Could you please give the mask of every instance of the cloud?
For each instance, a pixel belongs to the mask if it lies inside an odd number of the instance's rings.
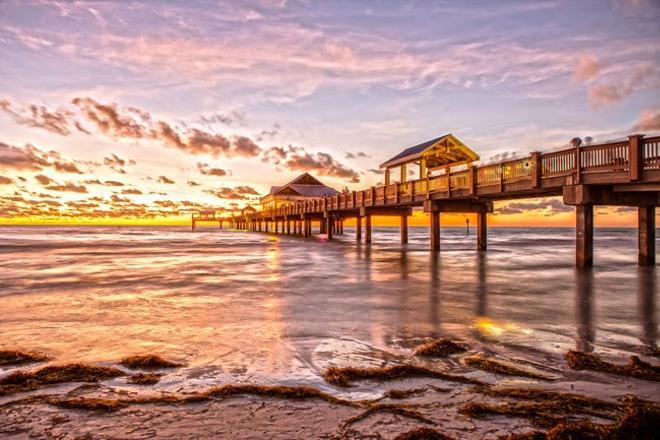
[[[120,158],[116,154],[112,153],[109,157],[104,157],[103,162],[105,165],[118,172],[125,175],[125,170],[122,168],[128,165],[134,165],[137,163],[133,160],[128,160]]]
[[[193,181],[187,181],[187,185],[192,187],[199,186],[200,186],[200,183]]]
[[[593,79],[599,74],[600,68],[597,59],[594,55],[586,54],[581,54],[578,65],[574,73],[574,79],[581,81],[585,81]]]
[[[45,189],[53,191],[83,193],[87,193],[87,188],[81,185],[77,185],[71,182],[67,182],[63,185],[54,185],[46,186]]]
[[[54,180],[44,175],[40,175],[42,174],[34,176],[35,180],[42,185],[49,185],[53,183],[55,183]]]
[[[158,177],[157,182],[165,184],[172,184],[176,183],[171,179],[165,176],[162,176],[162,175]]]
[[[330,155],[326,153],[309,153],[305,151],[298,151],[288,156],[285,164],[287,168],[291,170],[308,171],[314,172],[320,175],[332,177],[350,179],[351,182],[356,183],[360,181],[359,174],[355,171],[338,162]]]
[[[660,109],[649,108],[643,110],[639,120],[632,128],[634,131],[643,130],[653,131],[660,130]]]
[[[83,132],[84,130],[75,119],[73,112],[65,109],[51,110],[44,106],[31,104],[24,108],[16,110],[8,100],[0,100],[0,109],[13,117],[18,124],[25,125],[30,127],[43,129],[57,134],[65,136],[70,134],[72,126]]]
[[[200,119],[203,122],[209,124],[218,123],[230,126],[231,125],[244,125],[246,119],[244,114],[234,111],[228,114],[224,114],[218,113],[207,116],[201,116]]]
[[[46,152],[39,149],[28,143],[23,147],[17,147],[0,142],[0,168],[14,169],[17,170],[39,171],[46,167],[54,168],[57,172],[82,174],[82,171],[72,162],[65,159],[57,151],[50,151]]]
[[[124,186],[124,183],[116,181],[108,180],[110,181],[105,181],[104,185],[105,184],[107,186]]]
[[[340,178],[350,179],[351,182],[355,183],[359,182],[359,174],[354,170],[339,162],[329,154],[321,152],[313,153],[308,152],[302,147],[295,147],[290,145],[287,147],[272,147],[265,151],[261,157],[262,161],[284,166],[290,170],[295,171],[310,171],[319,175]]]
[[[262,149],[249,138],[244,136],[235,136],[232,141],[220,133],[214,133],[198,128],[188,128],[181,130],[162,120],[154,120],[148,112],[131,107],[122,110],[116,103],[103,104],[89,97],[78,97],[72,101],[81,111],[83,115],[98,128],[100,132],[116,139],[124,138],[129,139],[141,139],[156,140],[161,142],[168,147],[177,149],[185,153],[195,155],[206,154],[214,157],[227,156],[231,157],[235,156],[252,157],[257,156]],[[115,162],[116,156],[109,158],[111,162]]]
[[[13,180],[9,178],[4,176],[0,176],[0,185],[2,185],[13,184],[14,182]]]
[[[144,193],[138,189],[133,189],[133,188],[131,189],[125,189],[121,191],[121,194],[128,195],[140,195]]]
[[[201,174],[211,176],[216,176],[220,177],[228,175],[227,174],[227,173],[224,169],[218,168],[211,168],[209,164],[205,163],[197,162],[197,166]]]
[[[658,87],[660,83],[655,65],[651,63],[646,63],[639,66],[633,70],[631,75],[621,81],[607,84],[605,83],[592,86],[588,91],[588,99],[592,107],[597,110],[612,104],[622,101],[636,91],[641,89]]]
[[[237,200],[241,200],[248,199],[250,195],[258,195],[259,193],[253,188],[249,186],[238,186],[234,188],[222,187],[217,190],[206,190],[207,193],[214,195],[219,198],[224,199]]]
[[[98,129],[103,133],[113,137],[132,138],[138,139],[145,137],[145,132],[144,128],[138,121],[127,115],[120,114],[116,104],[102,104],[91,98],[86,97],[84,98],[73,98],[72,103],[77,106],[88,120],[95,124]]]
[[[574,212],[574,207],[565,205],[560,199],[554,198],[546,198],[527,202],[512,202],[495,209],[495,214],[500,215],[505,215],[520,214],[532,211],[543,211],[543,216],[551,216],[563,213]]]
[[[370,158],[371,156],[363,152],[351,153],[353,152],[347,152],[345,156],[347,160],[348,159],[363,159]]]
[[[29,144],[22,148],[13,146],[0,142],[0,167],[19,170],[25,170],[38,171],[45,167],[50,165],[48,158],[46,153]]]

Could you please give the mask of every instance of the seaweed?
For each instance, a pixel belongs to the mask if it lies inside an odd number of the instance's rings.
[[[524,369],[516,367],[507,363],[481,355],[477,355],[473,356],[470,356],[463,359],[466,365],[485,371],[503,375],[519,376],[548,381],[553,379],[547,376]]]
[[[137,355],[122,359],[119,364],[132,370],[142,369],[146,370],[165,369],[180,367],[184,365],[173,362],[156,355]]]
[[[162,375],[155,373],[138,373],[129,377],[127,380],[128,383],[139,385],[153,385],[159,382]]]
[[[427,357],[445,357],[454,354],[462,353],[468,350],[466,347],[462,345],[446,339],[436,339],[416,347],[413,354],[416,356]]]
[[[427,391],[425,388],[419,388],[415,389],[402,390],[396,389],[391,389],[385,392],[383,396],[392,399],[405,399],[411,396],[421,394]]]
[[[58,366],[47,366],[32,372],[18,371],[12,373],[0,379],[0,395],[4,395],[33,390],[54,384],[73,382],[97,382],[125,375],[122,371],[116,368],[96,366],[78,363]]]
[[[515,387],[501,388],[483,387],[476,390],[493,397],[505,397],[526,400],[532,400],[555,403],[558,405],[564,405],[569,411],[602,416],[609,413],[615,412],[620,410],[620,404],[571,393],[562,393],[535,388],[513,388]]]
[[[497,405],[478,402],[471,402],[459,408],[458,413],[474,418],[478,418],[485,415],[500,415],[516,417],[529,418],[537,425],[547,427],[553,426],[560,422],[565,420],[565,417],[558,416],[556,413],[562,411],[563,407],[561,404],[544,402],[545,403],[539,403],[517,402]]]
[[[480,385],[486,385],[482,381],[464,376],[447,373],[419,366],[409,365],[393,365],[395,366],[367,368],[347,367],[329,367],[323,374],[323,378],[329,383],[344,387],[350,387],[353,380],[370,380],[387,381],[405,378],[416,377],[425,377],[434,378],[467,384]]]
[[[397,404],[371,404],[366,410],[361,413],[346,420],[342,425],[344,428],[364,419],[376,413],[386,412],[414,419],[427,424],[434,424],[434,422],[423,415],[419,412],[405,405]]]
[[[547,437],[545,432],[539,431],[528,431],[530,432],[509,434],[504,436],[499,436],[497,440],[546,440]]]
[[[540,425],[551,427],[546,433],[535,431],[523,434],[517,434],[501,437],[500,440],[562,440],[566,439],[605,440],[636,440],[655,439],[660,428],[660,411],[655,404],[632,397],[628,397],[620,405],[620,409],[624,411],[615,421],[609,424],[597,424],[585,419],[574,421],[559,418],[553,413],[548,413],[547,409],[557,412],[571,412],[569,408],[562,407],[562,402],[534,404],[524,404],[518,403],[498,406],[483,404],[468,404],[458,411],[464,414],[477,417],[484,414],[497,414],[531,418]],[[586,414],[589,412],[579,411]]]
[[[67,409],[76,409],[100,412],[112,412],[117,411],[128,406],[127,402],[121,400],[117,400],[98,398],[72,397],[49,396],[44,400],[51,405]]]
[[[567,351],[566,357],[569,367],[576,370],[586,370],[597,371],[624,376],[655,381],[660,381],[660,368],[643,361],[636,356],[631,356],[627,364],[623,365],[614,364],[604,361],[597,356],[592,354],[576,351]]]
[[[30,363],[43,362],[49,360],[48,357],[42,354],[33,352],[27,352],[15,350],[0,350],[0,366],[9,365],[18,365]]]
[[[364,403],[358,402],[354,402],[338,398],[315,388],[304,386],[271,386],[244,384],[240,385],[226,385],[212,388],[204,393],[210,397],[224,397],[242,394],[249,394],[264,397],[270,397],[290,399],[300,399],[317,398],[333,404],[337,404],[351,406],[360,406]]]
[[[401,434],[395,437],[394,440],[452,440],[451,438],[441,433],[436,430],[429,428],[416,428],[416,429]]]

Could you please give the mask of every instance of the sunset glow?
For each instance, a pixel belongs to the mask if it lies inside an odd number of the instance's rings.
[[[255,202],[271,188],[307,170],[335,189],[364,189],[384,181],[378,165],[405,147],[451,131],[480,153],[481,162],[559,148],[576,136],[607,139],[660,129],[659,88],[659,9],[653,1],[617,1],[596,9],[589,2],[567,3],[559,10],[555,2],[484,4],[464,10],[460,5],[393,3],[386,11],[369,4],[274,2],[43,2],[5,1],[0,4],[0,48],[4,62],[0,72],[0,224],[133,224],[184,225],[196,209],[215,208],[227,215],[233,210]],[[497,203],[493,226],[573,226],[573,210],[554,198]],[[636,218],[632,209],[599,208],[601,226],[633,226]],[[466,216],[445,215],[442,224],[463,226]],[[427,225],[426,216],[417,212],[410,225]]]

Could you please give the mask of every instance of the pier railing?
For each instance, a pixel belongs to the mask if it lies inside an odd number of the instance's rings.
[[[360,191],[345,192],[338,195],[293,203],[279,208],[254,213],[243,217],[269,218],[310,213],[375,206],[412,204],[428,198],[465,198],[485,195],[491,197],[505,196],[515,191],[527,191],[532,195],[540,189],[551,189],[577,183],[614,184],[629,182],[644,181],[647,173],[653,173],[652,181],[660,180],[660,136],[646,138],[641,135],[634,135],[625,140],[566,149],[545,153],[532,153],[527,157],[508,160],[501,163],[470,167],[416,180],[375,187]]]

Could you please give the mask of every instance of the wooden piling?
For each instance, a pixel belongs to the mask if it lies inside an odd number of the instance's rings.
[[[430,237],[431,251],[440,251],[440,212],[432,211],[430,214]]]
[[[655,264],[655,206],[643,206],[638,208],[638,261],[639,265],[649,266]]]
[[[366,214],[365,217],[365,243],[367,244],[371,244],[372,240],[372,229],[371,214]]]
[[[579,205],[576,205],[576,267],[591,267],[593,264],[593,205],[587,204],[583,204]]]
[[[477,250],[487,250],[487,212],[481,212],[477,214]]]
[[[401,243],[403,244],[407,244],[408,242],[408,219],[407,215],[402,215],[401,217],[400,234]]]
[[[328,216],[327,218],[326,216],[326,231],[328,241],[333,239],[334,225],[334,220],[332,217]]]
[[[356,240],[358,243],[362,241],[362,217],[358,215],[356,218]]]

